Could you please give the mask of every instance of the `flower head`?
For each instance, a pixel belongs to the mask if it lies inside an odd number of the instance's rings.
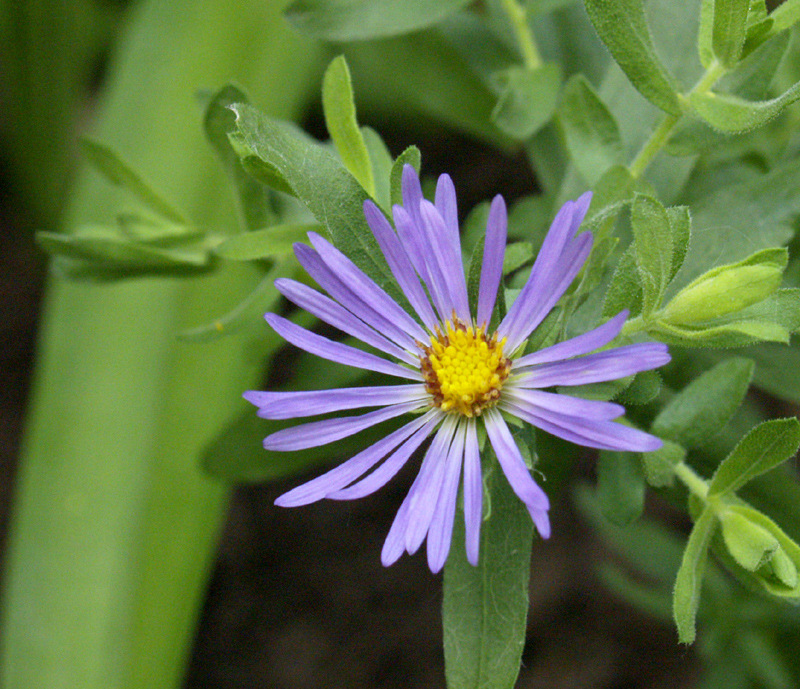
[[[366,219],[393,274],[417,317],[411,315],[328,241],[313,233],[309,235],[313,248],[299,243],[294,249],[300,263],[329,296],[290,279],[276,280],[276,286],[288,300],[385,355],[381,356],[312,333],[275,314],[266,314],[267,321],[286,341],[325,359],[411,381],[403,384],[302,392],[247,392],[244,397],[259,408],[258,415],[270,419],[286,419],[354,409],[377,408],[367,413],[306,423],[274,433],[264,440],[265,449],[290,451],[325,445],[400,415],[413,415],[404,425],[335,468],[279,497],[275,504],[290,507],[325,499],[354,499],[373,493],[391,479],[429,436],[433,436],[415,480],[397,514],[382,551],[383,565],[393,564],[404,552],[415,553],[426,538],[430,570],[440,571],[449,552],[459,486],[462,480],[467,558],[474,565],[478,561],[482,512],[482,472],[478,429],[480,423],[514,492],[524,502],[541,537],[549,537],[548,497],[531,476],[503,415],[512,415],[554,435],[583,446],[620,451],[652,451],[661,446],[660,439],[612,420],[624,414],[623,406],[548,392],[548,388],[614,380],[668,363],[667,347],[659,343],[632,344],[593,353],[619,335],[627,315],[625,311],[590,332],[525,355],[524,343],[567,290],[589,256],[592,233],[576,234],[590,203],[590,192],[563,206],[554,219],[526,283],[493,333],[488,331],[501,282],[508,216],[502,196],[493,199],[488,217],[476,313],[471,314],[461,254],[455,191],[449,175],[439,177],[434,204],[424,199],[416,172],[406,165],[402,181],[403,204],[393,208],[395,230],[373,202],[364,203]]]

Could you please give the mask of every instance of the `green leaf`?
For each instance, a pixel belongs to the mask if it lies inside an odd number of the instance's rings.
[[[214,249],[214,253],[223,258],[236,261],[251,261],[272,258],[279,258],[291,253],[295,242],[306,242],[308,232],[318,232],[323,228],[319,225],[313,224],[282,224],[259,230],[238,234],[226,239]]]
[[[204,120],[204,128],[206,136],[216,151],[235,187],[238,208],[244,229],[253,230],[268,226],[274,221],[270,191],[245,170],[230,142],[228,135],[235,129],[235,114],[228,108],[235,103],[248,102],[245,94],[235,86],[227,85],[214,94],[206,108]]]
[[[696,634],[695,625],[696,616],[699,605],[702,582],[709,546],[716,526],[717,520],[713,510],[707,508],[695,523],[688,540],[676,579],[673,602],[673,614],[677,626],[680,643],[693,643]]]
[[[611,522],[619,526],[626,526],[640,517],[644,506],[645,484],[641,461],[637,453],[606,451],[600,451],[597,472],[597,496],[602,513]]]
[[[507,245],[504,255],[503,266],[503,275],[507,275],[517,270],[529,262],[533,257],[533,246],[528,242],[517,242]]]
[[[789,343],[790,332],[780,324],[771,321],[741,320],[731,322],[724,325],[681,326],[659,321],[649,324],[647,331],[653,337],[669,345],[691,348],[730,348],[741,347],[760,342],[774,342]]]
[[[754,365],[751,360],[737,357],[733,357],[722,362],[700,376],[675,395],[654,420],[650,431],[658,436],[676,443],[688,449],[694,449],[703,445],[707,439],[715,435],[726,425],[742,402],[749,386],[753,373]]]
[[[331,62],[324,75],[322,93],[323,110],[328,131],[345,166],[371,197],[375,198],[375,182],[370,157],[361,131],[358,125],[350,74],[345,57],[340,55]]]
[[[493,457],[491,467],[484,466],[486,489],[491,496],[491,513],[482,526],[480,559],[477,568],[466,561],[463,519],[456,517],[451,549],[444,571],[444,594],[443,613],[445,664],[448,689],[507,689],[513,686],[518,675],[525,636],[528,605],[528,586],[533,528],[530,517],[522,503],[513,492]]]
[[[709,69],[714,58],[714,53],[712,45],[713,35],[714,11],[714,0],[701,0],[700,21],[698,32],[698,52],[702,65],[705,69]]]
[[[758,475],[765,473],[792,457],[800,446],[800,422],[794,417],[763,422],[748,433],[725,460],[718,467],[709,486],[709,496],[725,494],[738,491],[741,487]]]
[[[558,94],[561,83],[561,72],[558,64],[550,63],[534,69],[513,65],[504,71],[494,75],[494,80],[501,92],[491,116],[492,121],[506,134],[520,141],[527,140],[551,119],[555,111]]]
[[[390,176],[390,199],[392,205],[402,205],[402,174],[403,168],[406,164],[410,164],[419,173],[421,166],[421,154],[417,147],[412,145],[407,148],[397,157],[392,166]]]
[[[672,241],[672,254],[671,267],[669,277],[670,282],[674,277],[682,266],[686,256],[691,236],[691,215],[688,206],[678,206],[665,209],[667,210]]]
[[[159,215],[176,224],[188,224],[184,216],[147,184],[140,175],[136,172],[126,163],[110,148],[98,142],[85,138],[81,142],[81,147],[84,154],[95,167],[100,172],[112,183],[126,190]]]
[[[729,553],[738,564],[751,573],[770,560],[779,546],[778,540],[764,528],[754,523],[734,507],[721,510],[718,515],[720,520],[723,538]]]
[[[601,39],[636,89],[653,104],[668,113],[677,116],[681,114],[681,107],[678,96],[678,90],[672,78],[656,55],[646,17],[642,0],[585,0],[585,6],[590,19]]]
[[[649,484],[654,487],[672,487],[675,478],[674,468],[684,460],[687,454],[685,449],[679,445],[665,439],[662,447],[652,452],[642,453],[646,479]]]
[[[712,36],[712,46],[715,55],[724,66],[731,67],[737,63],[741,54],[745,39],[749,6],[749,0],[714,0]]]
[[[791,41],[791,35],[787,32],[777,35],[760,46],[740,62],[717,83],[717,91],[734,95],[749,101],[756,101],[763,100],[768,94],[770,86]]]
[[[643,295],[642,286],[639,279],[639,273],[636,263],[635,247],[632,242],[621,256],[614,273],[606,295],[602,311],[603,316],[612,317],[624,309],[629,309],[632,317],[641,314]]]
[[[316,218],[326,226],[335,245],[380,285],[397,295],[394,280],[364,217],[362,206],[368,195],[351,174],[323,147],[297,134],[295,129],[275,120],[245,104],[238,104],[232,107],[237,115],[237,129],[231,136],[239,155],[246,158],[255,157],[268,167],[277,171]]]
[[[117,221],[121,234],[134,242],[167,247],[171,246],[190,245],[202,239],[205,234],[201,229],[188,225],[180,225],[161,220],[156,220],[131,212],[124,212],[117,215]]]
[[[770,100],[752,102],[733,95],[719,94],[711,92],[703,93],[695,93],[690,96],[690,102],[695,111],[714,128],[722,132],[743,133],[764,125],[793,103],[800,98],[800,81],[791,87],[780,96]]]
[[[643,371],[636,374],[633,381],[617,398],[619,402],[625,405],[641,405],[649,403],[657,397],[662,388],[662,384],[661,377],[657,371],[652,370],[650,371]]]
[[[672,235],[669,216],[661,203],[652,197],[637,193],[634,198],[631,216],[631,221],[634,237],[635,258],[643,290],[643,302],[642,313],[645,318],[659,307],[672,273],[673,257]]]
[[[588,81],[583,75],[578,74],[568,80],[561,95],[559,113],[571,159],[581,174],[590,185],[594,185],[611,166],[624,164],[624,151],[618,125],[613,115]]]
[[[391,210],[391,193],[390,189],[391,179],[391,172],[394,162],[386,145],[378,133],[370,127],[361,127],[361,132],[368,151],[375,183],[375,191],[374,198],[377,204],[388,214]]]
[[[412,32],[432,25],[468,4],[469,0],[404,0],[400,2],[393,0],[295,0],[286,11],[286,17],[298,30],[313,37],[329,41],[356,41],[397,35]]]
[[[674,325],[688,325],[737,314],[746,308],[764,300],[776,292],[780,285],[788,259],[788,251],[782,248],[773,248],[759,251],[740,262],[715,268],[702,275],[680,291],[666,306],[659,317],[662,322]]]
[[[800,22],[800,0],[787,0],[784,2],[780,3],[770,15],[774,22],[772,30],[775,34],[789,28]]]

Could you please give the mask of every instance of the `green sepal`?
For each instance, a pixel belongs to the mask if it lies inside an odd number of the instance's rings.
[[[110,147],[88,138],[84,138],[80,141],[82,152],[95,168],[112,183],[130,193],[156,214],[175,224],[189,224],[184,215],[158,193],[114,151]]]
[[[375,181],[369,153],[357,120],[350,72],[344,56],[340,55],[332,60],[327,69],[323,78],[322,95],[323,111],[328,132],[345,166],[371,197],[375,198]]]
[[[555,111],[561,80],[561,69],[556,63],[548,63],[534,69],[515,65],[493,75],[493,81],[500,94],[496,105],[491,114],[491,120],[503,133],[522,142],[528,139],[550,121]]]
[[[779,547],[778,540],[768,531],[748,518],[747,514],[742,514],[742,508],[732,506],[718,511],[723,539],[728,552],[739,565],[750,572],[754,571],[771,560],[774,553]]]
[[[700,599],[703,576],[708,555],[708,549],[717,524],[717,519],[712,509],[706,508],[698,518],[690,534],[676,579],[673,598],[673,614],[677,628],[680,642],[690,644],[695,640],[696,633],[695,622]]]
[[[744,398],[753,375],[754,365],[751,360],[737,357],[732,357],[720,363],[694,380],[670,400],[652,423],[651,432],[666,440],[670,440],[687,449],[699,448],[711,437],[717,434],[730,420]]]
[[[659,315],[659,321],[671,325],[693,325],[734,314],[769,297],[779,288],[788,259],[788,251],[783,248],[773,248],[760,251],[737,263],[717,267],[702,275],[681,290],[665,307]]]
[[[754,428],[742,439],[728,456],[718,467],[709,485],[709,497],[720,496],[737,491],[752,479],[776,467],[794,455],[800,446],[800,423],[795,417],[783,419],[776,419],[763,422]]]

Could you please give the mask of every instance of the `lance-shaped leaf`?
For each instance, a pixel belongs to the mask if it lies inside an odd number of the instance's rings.
[[[709,485],[709,496],[726,494],[737,491],[753,478],[774,468],[794,455],[800,445],[800,422],[795,418],[768,420],[751,430],[739,443],[731,453],[718,467]]]
[[[636,89],[652,103],[669,114],[680,115],[681,107],[676,86],[672,77],[667,71],[656,54],[646,17],[642,0],[585,0],[586,10],[595,29],[603,42]]]
[[[714,54],[724,66],[731,67],[736,64],[741,54],[745,39],[749,7],[750,3],[746,0],[715,0],[713,10],[712,45]]]
[[[673,254],[672,239],[669,217],[663,205],[655,198],[637,193],[634,199],[631,216],[631,221],[635,244],[635,257],[643,291],[643,314],[646,318],[653,310],[659,307],[672,273]]]
[[[392,205],[402,205],[402,176],[403,168],[406,164],[410,164],[419,173],[421,166],[421,154],[418,148],[412,145],[407,148],[397,157],[392,166],[390,174],[390,201]]]
[[[752,378],[754,366],[752,360],[735,357],[722,362],[693,381],[671,399],[655,419],[650,429],[653,433],[689,449],[701,446],[707,438],[716,434],[730,419],[742,401]]]
[[[678,631],[680,643],[692,643],[696,637],[695,623],[700,597],[703,575],[708,554],[708,550],[717,522],[714,512],[709,507],[700,516],[696,522],[688,539],[681,564],[676,579],[673,602],[673,612]]]
[[[599,458],[597,473],[597,497],[601,511],[608,520],[620,527],[631,523],[641,515],[644,504],[645,484],[641,461],[637,453],[606,451],[601,451]]]
[[[787,107],[800,98],[800,81],[791,87],[780,96],[770,100],[753,102],[731,95],[710,92],[691,94],[690,102],[695,111],[714,128],[723,132],[736,133],[742,133],[764,125],[779,114]]]
[[[322,98],[324,115],[328,131],[345,166],[371,197],[375,197],[375,182],[369,154],[361,131],[358,126],[350,73],[344,56],[338,56],[330,64],[323,78]]]
[[[487,491],[491,496],[491,515],[482,525],[480,558],[476,568],[469,564],[463,547],[464,539],[464,521],[457,516],[453,536],[454,544],[444,570],[444,598],[443,615],[445,658],[448,689],[506,689],[513,687],[518,674],[525,637],[528,602],[528,586],[533,528],[528,512],[511,490],[499,467],[494,466],[486,478]]]
[[[308,232],[319,232],[323,227],[315,224],[282,224],[259,230],[235,235],[226,239],[214,248],[214,253],[224,259],[239,261],[249,261],[282,257],[291,253],[294,243],[307,241]]]
[[[133,195],[154,212],[168,220],[177,224],[187,224],[185,217],[150,186],[141,176],[126,163],[110,147],[84,137],[81,141],[81,146],[84,154],[96,168],[100,172],[112,183],[124,189]]]
[[[567,146],[572,161],[589,184],[593,186],[607,170],[614,165],[621,165],[624,161],[624,152],[618,125],[613,115],[585,77],[579,74],[572,77],[566,84],[562,92],[559,112],[565,135]]]
[[[231,107],[237,115],[236,130],[230,138],[241,159],[255,158],[280,176],[319,221],[326,226],[335,245],[380,285],[401,299],[390,272],[364,217],[362,206],[368,195],[359,183],[330,152],[317,143],[298,133],[296,129],[274,119],[245,104],[237,104]]]
[[[297,29],[314,37],[330,41],[347,41],[362,40],[399,35],[431,26],[467,4],[468,0],[379,0],[296,0],[286,10],[286,17]]]

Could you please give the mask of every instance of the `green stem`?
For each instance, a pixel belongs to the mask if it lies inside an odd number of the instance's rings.
[[[527,14],[525,9],[515,0],[502,0],[503,7],[511,22],[518,42],[523,54],[525,66],[531,70],[535,69],[541,66],[542,62],[535,40],[527,20]]]
[[[634,179],[640,178],[650,164],[667,143],[675,128],[683,117],[684,113],[677,115],[665,114],[662,120],[642,147],[630,165],[629,170]],[[681,100],[687,109],[689,100],[693,94],[708,92],[725,73],[726,69],[722,64],[715,60],[687,95],[681,96]]]
[[[708,482],[702,478],[690,467],[685,462],[680,462],[675,466],[674,471],[675,475],[682,481],[693,494],[705,501],[708,495]]]

